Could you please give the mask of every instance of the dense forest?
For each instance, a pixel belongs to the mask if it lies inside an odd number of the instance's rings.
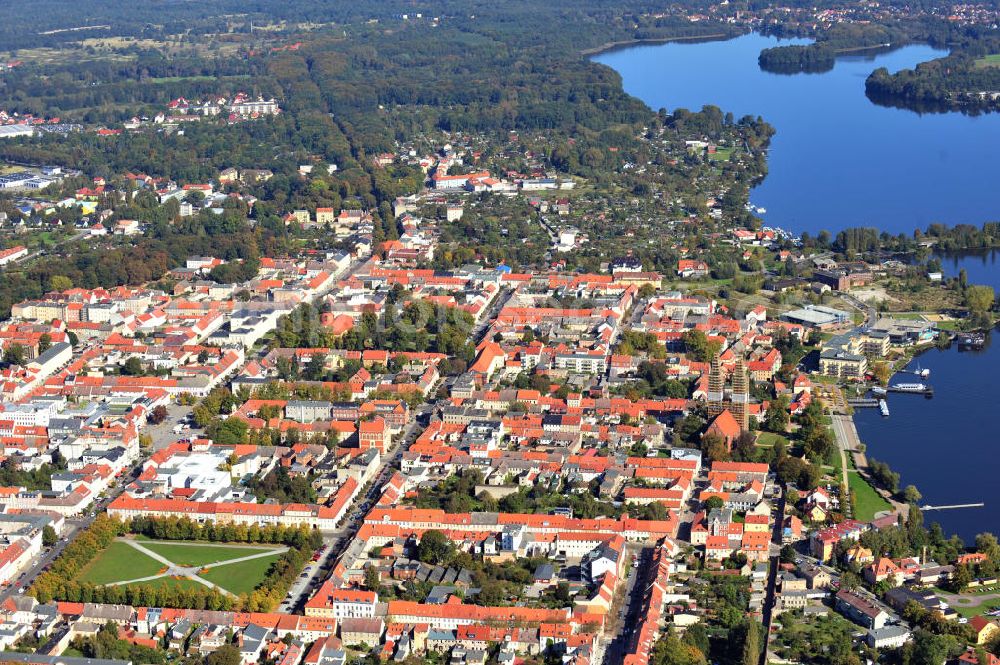
[[[159,278],[189,255],[211,253],[232,263],[213,278],[233,282],[252,270],[260,256],[284,254],[298,246],[299,230],[282,224],[279,214],[293,208],[358,207],[373,211],[377,221],[376,242],[393,231],[389,203],[397,196],[417,191],[424,176],[413,167],[375,168],[370,157],[428,135],[479,134],[502,146],[512,132],[537,135],[535,147],[560,171],[649,198],[653,193],[683,200],[688,211],[703,212],[706,183],[722,193],[723,211],[739,221],[750,185],[767,173],[764,148],[774,130],[759,118],[735,119],[712,106],[694,113],[679,109],[655,113],[622,90],[619,74],[580,55],[609,42],[656,38],[738,35],[741,28],[717,20],[689,21],[685,13],[702,5],[694,1],[664,12],[641,0],[533,3],[525,0],[478,8],[474,16],[458,1],[430,4],[384,0],[354,6],[298,0],[275,7],[260,0],[236,4],[226,0],[211,10],[196,4],[144,5],[121,19],[110,1],[86,0],[69,11],[64,3],[42,0],[37,26],[25,31],[25,17],[0,6],[0,36],[11,49],[46,47],[79,48],[91,31],[45,33],[78,27],[78,15],[90,16],[92,26],[110,22],[112,34],[141,39],[107,59],[65,58],[31,59],[0,77],[0,91],[9,109],[89,123],[117,123],[130,116],[162,110],[167,99],[239,91],[278,97],[285,113],[273,119],[230,125],[214,122],[190,123],[183,132],[139,131],[106,138],[89,131],[0,142],[0,157],[14,162],[63,164],[108,179],[129,171],[185,182],[210,181],[222,168],[268,168],[275,176],[254,188],[254,211],[238,207],[181,220],[172,205],[160,206],[150,192],[139,191],[117,217],[141,220],[148,230],[135,244],[110,239],[7,270],[0,285],[0,316],[16,301],[40,296],[55,285],[88,287],[143,283]],[[934,43],[959,42],[967,52],[990,50],[982,33],[925,22],[915,26],[839,26],[815,36],[823,45],[773,53],[775,67],[788,55],[793,69],[827,60],[828,50],[917,38]],[[478,258],[517,265],[538,262],[541,243],[507,243],[501,233],[522,237],[525,230],[483,212],[443,233],[444,241],[473,238],[466,248],[444,247],[439,268]],[[676,164],[649,152],[654,138],[676,146],[694,135],[747,147],[743,163],[706,164],[692,156]],[[318,25],[307,30],[289,26],[265,38],[249,31],[249,20],[265,21],[310,21]],[[596,241],[576,259],[580,269],[597,269],[604,246]],[[643,246],[641,259],[655,269],[668,268],[676,257]],[[656,181],[622,167],[652,159],[665,165]],[[308,179],[298,176],[299,164],[337,164],[336,172]],[[623,217],[604,220],[602,234],[633,232],[635,223]],[[225,55],[198,49],[198,34],[210,35]],[[269,45],[301,40],[301,49],[272,51]],[[227,8],[235,10],[227,19],[217,18]],[[539,40],[538,24],[549,26]]]
[[[161,111],[168,99],[244,90],[278,98],[285,113],[273,119],[232,125],[209,121],[187,124],[183,132],[139,131],[106,138],[90,132],[2,141],[0,158],[19,163],[57,163],[110,179],[130,171],[182,182],[208,182],[223,168],[268,168],[275,176],[253,190],[258,199],[248,224],[249,210],[238,209],[181,220],[170,206],[159,206],[149,192],[139,191],[121,218],[138,219],[150,228],[134,245],[109,240],[8,271],[0,286],[0,316],[21,299],[39,297],[57,281],[83,287],[136,284],[158,279],[190,254],[211,254],[252,268],[259,256],[281,254],[295,247],[295,228],[285,228],[278,215],[291,208],[356,207],[374,211],[379,228],[391,230],[390,201],[420,188],[422,173],[410,167],[375,168],[369,156],[397,149],[400,142],[435,133],[475,132],[504,142],[511,131],[545,132],[553,150],[552,161],[570,173],[601,178],[637,155],[636,131],[656,117],[642,102],[624,93],[618,73],[581,57],[579,49],[643,35],[690,36],[737,33],[735,28],[710,22],[693,23],[678,15],[640,21],[629,8],[645,9],[642,3],[558,2],[542,7],[523,1],[471,15],[444,15],[440,22],[404,20],[392,1],[365,4],[365,12],[384,22],[286,35],[303,41],[300,50],[243,49],[225,58],[194,52],[167,58],[164,47],[144,45],[112,61],[56,60],[12,69],[0,81],[9,109],[82,122],[118,123],[124,118]],[[311,3],[295,15],[301,20],[337,21],[359,18],[353,9],[331,7],[321,18]],[[298,165],[320,162],[338,165],[337,172],[307,180],[298,175]],[[127,20],[114,22],[114,33],[126,34],[129,21],[141,21],[145,7]],[[685,126],[680,115],[668,119],[678,132],[698,129],[693,117]],[[171,5],[169,16],[183,20],[197,6]],[[155,41],[170,27],[148,28],[135,32]],[[85,2],[89,14],[99,23],[103,2]],[[533,27],[542,19],[552,21],[543,41]],[[752,122],[745,131],[751,144],[758,142]],[[294,2],[275,11],[293,14]],[[249,17],[256,4],[242,7]],[[0,37],[10,24],[0,23]]]
[[[943,112],[958,110],[971,114],[1000,110],[1000,66],[989,65],[979,66],[976,59],[965,56],[953,56],[919,64],[913,69],[904,69],[892,74],[884,67],[874,71],[866,80],[866,94],[870,100],[878,104],[907,108],[920,112]]]

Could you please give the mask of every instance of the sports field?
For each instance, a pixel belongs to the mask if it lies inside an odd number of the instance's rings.
[[[184,588],[217,587],[224,593],[237,595],[250,592],[262,582],[269,568],[287,548],[279,546],[248,545],[195,542],[139,540],[122,538],[116,541],[93,560],[82,572],[80,580],[95,584],[110,585],[142,584],[151,586],[166,585]]]

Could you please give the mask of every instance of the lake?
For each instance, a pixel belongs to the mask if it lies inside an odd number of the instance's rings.
[[[926,46],[912,45],[885,54],[839,58],[831,71],[818,74],[774,74],[761,71],[756,60],[761,49],[789,42],[751,34],[726,41],[643,45],[602,53],[593,59],[619,71],[626,91],[646,102],[653,109],[699,108],[711,103],[738,116],[760,115],[777,129],[769,153],[769,176],[751,193],[752,202],[767,209],[764,222],[798,233],[838,230],[849,226],[873,226],[892,233],[909,233],[932,222],[979,224],[1000,218],[1000,189],[996,185],[996,156],[1000,147],[1000,114],[971,117],[956,113],[920,115],[912,111],[876,106],[864,94],[864,80],[877,67],[897,71],[946,54]]]
[[[968,251],[957,253],[940,254],[934,255],[940,260],[945,277],[958,277],[961,270],[966,269],[968,283],[992,286],[995,290],[1000,291],[1000,250],[994,249],[987,249],[979,251]]]
[[[901,477],[901,487],[913,483],[923,495],[922,505],[948,505],[984,502],[986,507],[926,512],[925,523],[940,522],[946,534],[956,533],[970,544],[976,534],[988,530],[1000,535],[1000,497],[993,494],[1000,469],[1000,460],[995,447],[1000,441],[994,426],[997,409],[998,378],[1000,373],[1000,331],[993,331],[989,346],[980,351],[959,351],[956,344],[946,350],[931,350],[919,356],[910,366],[931,369],[927,382],[936,390],[933,398],[911,395],[891,394],[888,401],[891,415],[883,419],[877,409],[858,409],[855,413],[855,422],[861,440],[865,443],[868,456],[888,463]],[[898,374],[892,381],[917,381],[913,375]]]

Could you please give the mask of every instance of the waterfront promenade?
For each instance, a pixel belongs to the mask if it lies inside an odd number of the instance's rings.
[[[891,493],[871,483],[868,474],[868,463],[852,416],[833,414],[832,419],[832,426],[839,451],[841,456],[842,480],[845,486],[849,486],[848,473],[847,454],[851,454],[854,466],[858,473],[887,501],[891,504],[895,513],[906,519],[908,512],[908,506],[894,499]]]

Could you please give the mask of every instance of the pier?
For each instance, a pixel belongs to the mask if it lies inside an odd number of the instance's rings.
[[[855,408],[878,408],[880,400],[868,398],[856,398],[854,399],[848,399],[847,404]]]
[[[946,510],[968,508],[977,508],[984,507],[986,503],[981,502],[977,503],[958,504],[937,506],[931,505],[921,506],[919,510],[925,511]]]

